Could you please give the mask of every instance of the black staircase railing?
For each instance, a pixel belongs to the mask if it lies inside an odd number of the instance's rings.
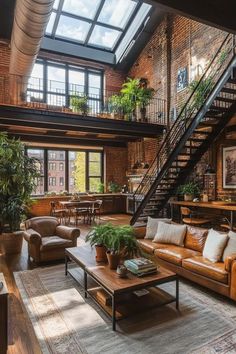
[[[133,216],[131,220],[131,224],[135,223],[147,204],[152,195],[154,194],[158,185],[162,178],[165,178],[169,172],[169,168],[174,160],[185,144],[189,136],[203,119],[212,102],[212,97],[215,97],[220,89],[216,84],[221,81],[224,74],[235,56],[235,35],[228,34],[213,57],[199,81],[196,81],[194,88],[187,101],[180,111],[176,120],[167,134],[157,153],[157,154],[133,196],[135,208]],[[227,79],[224,76],[224,83]]]

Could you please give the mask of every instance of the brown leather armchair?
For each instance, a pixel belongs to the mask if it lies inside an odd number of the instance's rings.
[[[77,246],[77,239],[80,235],[80,231],[78,228],[74,228],[61,225],[60,224],[57,218],[53,217],[46,216],[42,217],[35,217],[30,219],[25,222],[25,226],[26,230],[24,234],[24,238],[28,243],[28,257],[33,259],[36,263],[47,261],[62,259],[64,258],[64,252],[65,248],[73,247]]]

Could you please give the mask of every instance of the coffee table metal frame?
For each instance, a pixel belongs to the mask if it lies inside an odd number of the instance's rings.
[[[101,280],[95,277],[92,271],[89,270],[79,259],[74,257],[70,253],[66,248],[65,253],[65,275],[71,274],[69,275],[84,288],[84,296],[86,299],[89,295],[93,300],[102,310],[102,311],[112,319],[112,330],[115,331],[116,329],[116,296],[117,294],[111,291],[101,281]],[[88,275],[106,292],[111,296],[112,302],[111,304],[112,308],[112,315],[110,316],[106,310],[102,307],[94,296],[89,292],[88,285]],[[175,281],[176,285],[176,293],[174,298],[174,296],[168,301],[162,304],[162,306],[175,302],[176,304],[176,309],[179,310],[179,279],[177,274],[173,274],[167,278],[154,280],[147,287],[140,283],[140,286],[136,286],[135,290],[145,289],[146,288],[155,287],[159,285]],[[83,278],[83,285],[75,278],[73,274],[68,267],[68,262],[73,261],[83,270],[84,277]],[[128,290],[123,292],[127,294],[129,293],[133,293],[134,290]]]

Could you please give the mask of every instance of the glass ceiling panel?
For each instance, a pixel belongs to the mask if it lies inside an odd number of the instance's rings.
[[[90,23],[76,19],[67,16],[61,15],[60,18],[58,26],[56,32],[56,36],[58,36],[75,41],[77,41],[84,42],[86,38],[91,25]]]
[[[65,0],[64,3],[63,8],[62,10],[67,12],[73,14],[89,19],[93,19],[94,18],[101,1],[102,0]]]
[[[51,35],[52,33],[53,28],[56,16],[56,14],[57,13],[53,12],[52,13],[49,20],[46,30],[46,34]]]
[[[91,35],[89,40],[89,44],[108,49],[112,49],[116,43],[119,37],[122,32],[109,28],[96,25]]]
[[[60,0],[54,0],[53,9],[57,10],[60,2]]]
[[[98,21],[107,24],[115,26],[123,29],[127,23],[131,16],[137,4],[137,2],[132,0],[106,0],[102,9],[99,16]]]

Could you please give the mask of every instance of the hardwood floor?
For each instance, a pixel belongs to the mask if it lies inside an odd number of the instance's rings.
[[[31,269],[35,267],[32,263],[28,263],[28,257],[27,246],[25,242],[23,242],[23,246],[21,254],[11,255],[4,257],[0,255],[0,272],[4,273],[10,295],[9,298],[9,345],[8,354],[36,354],[41,353],[41,351],[32,326],[27,314],[24,311],[24,307],[17,287],[15,282],[13,273],[19,271]],[[122,214],[118,214],[114,215],[101,216],[101,223],[110,222],[117,225],[129,224],[130,216]],[[78,226],[81,230],[81,236],[78,240],[78,243],[82,243],[91,226],[82,224]],[[50,266],[55,264],[55,262],[45,265]]]

